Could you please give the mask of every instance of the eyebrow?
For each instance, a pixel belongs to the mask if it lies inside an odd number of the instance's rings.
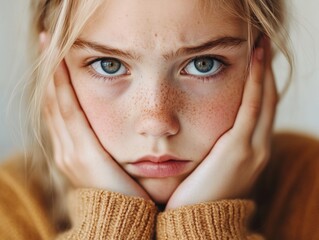
[[[108,55],[115,55],[126,58],[133,59],[139,59],[138,55],[132,52],[124,51],[119,49],[113,48],[109,46],[101,44],[94,42],[87,41],[82,39],[77,39],[74,43],[72,47],[76,48],[85,49],[89,49]]]
[[[165,57],[168,58],[175,56],[185,55],[189,55],[194,54],[213,49],[218,48],[229,48],[238,47],[248,40],[240,38],[234,37],[220,37],[222,38],[213,39],[203,43],[197,46],[185,47],[178,49],[177,51],[170,54]]]
[[[168,60],[169,59],[178,56],[185,55],[189,55],[198,53],[216,48],[229,48],[238,47],[248,40],[236,37],[231,37],[227,36],[222,38],[213,39],[195,46],[185,47],[179,48],[177,51],[166,54],[163,55],[164,59]],[[85,49],[89,49],[108,55],[114,55],[125,58],[138,60],[141,58],[135,52],[129,51],[125,51],[102,44],[95,42],[87,41],[83,39],[77,39],[74,43],[72,47],[76,48]]]

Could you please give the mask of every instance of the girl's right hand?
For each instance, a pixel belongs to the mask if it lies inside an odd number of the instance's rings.
[[[99,188],[114,192],[118,192],[126,195],[142,197],[146,199],[151,199],[139,184],[134,181],[112,158],[103,148],[89,124],[84,113],[79,104],[71,83],[67,67],[65,61],[62,61],[55,73],[54,78],[54,83],[50,81],[48,88],[44,113],[46,123],[48,127],[52,140],[55,162],[61,171],[65,174],[75,187]]]

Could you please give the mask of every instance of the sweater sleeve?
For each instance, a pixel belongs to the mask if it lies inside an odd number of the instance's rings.
[[[27,239],[38,240],[44,240],[51,239],[54,235],[54,229],[46,214],[45,207],[38,192],[29,190],[29,180],[17,166],[20,166],[10,159],[6,164],[1,163],[0,172],[0,239],[17,240],[23,240]]]
[[[294,240],[300,240],[319,239],[319,226],[318,228],[319,217],[319,141],[312,137],[299,135],[288,133],[281,133],[276,135],[273,141],[273,146],[272,157],[269,163],[256,186],[254,199],[258,210],[254,220],[254,228],[262,232],[267,239]]]
[[[204,203],[195,205],[187,206],[161,213],[158,215],[157,230],[156,228],[157,235],[157,239],[211,239],[215,240],[234,239],[248,239],[255,240],[264,239],[260,236],[252,233],[247,229],[249,219],[254,209],[254,204],[252,201],[244,200],[224,200],[220,201]]]
[[[83,239],[87,240],[94,239],[151,239],[153,234],[155,216],[157,212],[157,208],[153,202],[141,198],[122,195],[122,194],[102,190],[90,189],[80,189],[72,191],[69,198],[70,211],[72,226],[70,230],[58,236],[58,239]]]

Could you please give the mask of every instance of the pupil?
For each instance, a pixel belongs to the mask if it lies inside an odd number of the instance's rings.
[[[120,68],[121,67],[121,63],[117,60],[113,59],[105,59],[107,60],[102,60],[101,62],[101,66],[103,70],[104,71],[109,74],[112,74],[117,72]]]
[[[194,63],[197,70],[203,73],[206,73],[213,69],[214,63],[213,59],[209,58],[205,57],[207,58],[202,58],[196,59]]]

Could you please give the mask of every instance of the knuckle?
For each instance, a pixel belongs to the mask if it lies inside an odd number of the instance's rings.
[[[248,106],[249,114],[250,112],[251,117],[256,118],[259,116],[260,112],[260,102],[258,101],[253,101],[249,103]]]
[[[258,162],[262,163],[267,162],[270,157],[270,151],[268,149],[264,148],[258,151]]]
[[[261,76],[257,75],[259,76],[252,77],[252,81],[254,85],[255,83],[256,87],[260,88],[261,86],[262,88],[262,86],[264,82],[264,78],[265,77]]]
[[[252,152],[249,146],[247,145],[249,144],[243,144],[241,148],[239,149],[238,149],[237,153],[237,157],[239,161],[240,164],[246,164],[246,162],[251,160],[252,154]]]
[[[73,156],[67,155],[68,156],[64,156],[63,160],[64,164],[67,169],[71,169],[75,167],[77,163],[76,160],[78,159]]]
[[[62,157],[59,157],[55,155],[54,157],[54,161],[58,168],[64,172],[66,168],[65,162],[64,162]]]
[[[60,111],[61,115],[65,120],[69,120],[73,118],[74,118],[74,117],[76,113],[76,111],[73,105],[69,104],[64,104],[64,105],[60,107]]]
[[[44,108],[44,111],[45,115],[49,115],[53,114],[53,110],[54,106],[53,102],[49,101],[51,102],[48,102]]]
[[[45,105],[44,103],[43,110],[44,114],[53,114],[53,112],[56,106],[56,102],[55,101],[52,97],[49,97],[45,99]]]
[[[53,83],[54,81],[54,86],[58,88],[59,87],[60,87],[64,84],[64,80],[61,78],[55,77]]]

